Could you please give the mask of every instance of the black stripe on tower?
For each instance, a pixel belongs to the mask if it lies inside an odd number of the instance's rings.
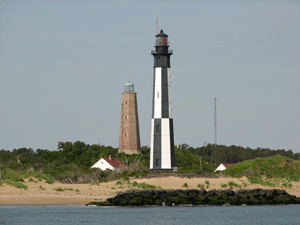
[[[173,120],[171,117],[169,121],[170,125],[170,139],[171,155],[171,167],[175,167],[175,159],[174,144],[174,140],[173,125]]]
[[[169,118],[169,100],[168,81],[168,77],[167,68],[165,67],[163,68],[162,69],[162,81],[161,79],[162,89],[161,97],[162,103],[161,101],[162,106],[162,108],[161,106],[162,112],[161,117],[164,118]]]
[[[155,151],[153,153],[153,169],[161,169],[161,162],[162,164],[161,155],[161,119],[154,119],[154,129],[153,133],[154,137],[153,149],[155,149]]]
[[[154,67],[169,67],[170,69],[170,55],[163,55],[157,54],[155,55],[154,56]]]

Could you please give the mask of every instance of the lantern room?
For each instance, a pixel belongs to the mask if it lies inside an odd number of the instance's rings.
[[[124,85],[124,93],[134,93],[134,84],[129,81]]]
[[[169,47],[168,35],[163,32],[163,30],[161,30],[159,34],[156,35],[156,37],[155,50],[152,50],[151,53],[153,55],[172,55],[173,51],[168,49]]]
[[[162,29],[159,34],[156,35],[156,42],[155,46],[169,46],[168,37],[168,35],[162,32],[164,31]]]

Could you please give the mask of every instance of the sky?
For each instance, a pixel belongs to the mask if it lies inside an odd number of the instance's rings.
[[[221,145],[232,145],[255,148],[285,149],[300,153],[300,73],[300,2],[295,0],[245,1],[240,0],[224,1],[182,1],[163,0],[159,1],[111,0],[98,1],[94,0],[0,0],[0,149],[11,150],[24,147],[28,148],[56,150],[59,141],[82,141],[88,144],[97,144],[118,147],[121,106],[121,96],[124,84],[129,80],[134,83],[137,94],[141,146],[150,145],[153,69],[153,58],[151,51],[154,47],[156,31],[156,17],[158,17],[158,28],[169,34],[170,48],[175,52],[171,57],[171,69],[173,96],[173,109],[175,144],[185,143],[196,148],[214,142],[214,98],[217,97],[217,143]]]

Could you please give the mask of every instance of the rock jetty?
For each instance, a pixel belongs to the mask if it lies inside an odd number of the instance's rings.
[[[200,205],[266,205],[289,204],[300,204],[300,198],[289,194],[284,190],[274,189],[270,190],[258,189],[234,191],[230,189],[224,190],[211,190],[207,191],[204,189],[190,189],[188,190],[131,190],[117,194],[117,195],[102,202],[91,202],[86,205],[109,206],[172,206],[191,205],[195,206]]]

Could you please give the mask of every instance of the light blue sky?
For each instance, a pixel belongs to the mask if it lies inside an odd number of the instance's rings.
[[[181,2],[168,0],[162,1],[129,1],[23,0],[0,0],[0,149],[11,149],[23,147],[57,149],[57,141],[83,141],[89,144],[100,144],[118,147],[121,98],[124,84],[129,80],[133,82],[138,96],[138,107],[142,145],[149,145],[152,100],[153,58],[150,53],[155,40],[155,16],[159,17],[159,26],[168,34],[174,54],[171,58],[175,143],[186,143],[195,147],[214,141],[214,103],[213,99],[217,96],[218,128],[218,144],[235,145],[254,148],[291,149],[295,152],[300,152],[300,87],[300,4],[296,1],[198,1]]]

